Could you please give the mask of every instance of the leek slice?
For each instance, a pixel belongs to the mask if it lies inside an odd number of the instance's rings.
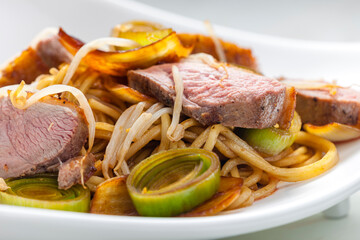
[[[212,197],[218,189],[220,180],[220,164],[218,156],[214,153],[206,150],[188,148],[186,149],[177,149],[161,152],[150,157],[144,160],[133,169],[127,180],[127,187],[131,198],[138,213],[144,216],[162,216],[160,217],[174,216],[189,211],[200,204]]]
[[[88,189],[84,189],[81,185],[76,185],[67,190],[58,189],[58,183],[56,177],[42,176],[37,177],[33,177],[17,179],[7,179],[6,183],[10,188],[3,192],[0,191],[0,204],[5,204],[29,207],[50,209],[81,212],[88,212],[90,204],[90,192]]]
[[[265,154],[273,156],[278,154],[287,148],[291,146],[294,142],[297,134],[300,130],[302,125],[300,117],[295,111],[294,113],[294,117],[291,124],[290,128],[288,130],[284,130],[273,127],[264,129],[244,129],[240,130],[240,137],[244,139],[247,143],[253,147],[258,151]]]

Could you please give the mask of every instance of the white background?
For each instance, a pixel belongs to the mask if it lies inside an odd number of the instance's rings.
[[[149,5],[201,20],[208,20],[214,23],[253,32],[298,39],[325,41],[335,41],[360,42],[360,1],[352,0],[308,0],[296,1],[274,0],[270,1],[264,0],[191,0],[174,1],[166,0],[137,0]],[[360,192],[350,198],[350,212],[347,218],[336,220],[325,219],[321,213],[298,222],[273,229],[231,238],[226,240],[286,240],[290,239],[295,240],[337,240],[360,239]]]

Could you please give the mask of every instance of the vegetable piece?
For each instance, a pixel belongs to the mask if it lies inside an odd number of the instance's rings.
[[[8,188],[9,190],[9,188],[6,183],[4,179],[2,178],[0,178],[0,191],[6,191]]]
[[[239,196],[241,191],[241,187],[243,183],[243,178],[225,177],[221,176],[220,185],[218,190],[216,194],[211,198],[207,201],[202,204],[191,211],[187,213],[179,215],[182,217],[192,217],[209,216],[214,215],[224,210],[232,204]]]
[[[119,32],[116,37],[128,39],[132,40],[138,43],[142,46],[146,46],[151,44],[164,38],[170,34],[171,34],[172,30],[173,29],[162,29],[164,30],[159,30],[148,32]],[[120,49],[118,50],[123,50],[124,48]]]
[[[131,172],[127,180],[127,185],[130,196],[139,214],[145,216],[175,216],[190,210],[212,197],[218,188],[220,180],[220,163],[218,157],[215,153],[202,149],[188,148],[186,149],[175,149],[158,153],[140,162]]]
[[[113,29],[112,34],[112,36],[117,36],[117,33],[120,32],[148,32],[164,29],[164,27],[160,24],[147,21],[130,21],[115,26]]]
[[[260,152],[264,153],[271,156],[276,155],[283,151],[285,149],[291,146],[294,142],[296,137],[296,133],[300,132],[301,126],[301,120],[298,114],[294,111],[294,117],[291,124],[290,128],[288,130],[284,130],[273,127],[264,129],[244,129],[240,130],[240,136],[253,147]]]
[[[25,50],[17,57],[9,63],[1,70],[0,75],[0,87],[20,83],[23,79],[26,83],[30,83],[35,80],[37,76],[48,73],[49,68],[43,61],[33,48],[29,47],[29,48]]]
[[[6,182],[9,188],[4,192],[0,192],[0,204],[5,204],[29,207],[41,208],[59,210],[82,212],[88,212],[90,201],[90,192],[88,189],[84,189],[81,185],[76,185],[67,190],[62,190],[58,189],[58,184],[55,176],[47,176],[40,176],[17,179],[7,179]]]
[[[120,177],[112,178],[102,183],[98,186],[96,190],[93,198],[91,204],[90,212],[98,214],[119,215],[135,216],[138,215],[130,197],[126,185],[126,176],[122,176]]]
[[[165,37],[147,46],[127,51],[118,51],[106,52],[99,50],[92,51],[84,57],[83,62],[92,68],[100,72],[111,75],[120,76],[126,76],[128,69],[145,68],[157,63],[158,62],[173,62],[178,60],[183,57],[187,57],[192,51],[192,46],[186,47],[182,45],[175,32],[172,32]],[[60,41],[69,52],[74,55],[84,44],[84,43],[70,36],[60,29],[59,34]]]
[[[304,124],[303,128],[309,133],[324,138],[333,142],[336,142],[352,140],[360,137],[360,129],[353,126],[351,126],[334,122],[335,123],[331,123],[321,126],[317,126],[310,124]]]
[[[136,90],[129,87],[125,85],[117,83],[113,80],[107,79],[105,82],[104,87],[114,95],[121,99],[121,100],[134,104],[144,101],[154,103],[157,101],[155,99],[145,95],[141,93]]]

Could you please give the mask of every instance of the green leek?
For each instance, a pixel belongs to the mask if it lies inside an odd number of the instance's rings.
[[[175,216],[190,210],[212,197],[218,189],[220,180],[220,163],[218,157],[215,153],[206,150],[189,148],[187,149],[177,149],[164,151],[149,157],[136,166],[129,175],[127,181],[127,187],[131,198],[138,213],[144,216],[159,216],[164,217],[171,216]]]
[[[6,191],[0,192],[0,204],[5,204],[29,207],[50,209],[81,212],[88,212],[90,203],[90,193],[88,189],[84,189],[81,185],[76,185],[67,190],[58,189],[58,185],[56,177],[42,176],[33,177],[16,179],[7,179],[6,183],[9,188]]]
[[[288,130],[284,130],[277,128],[273,127],[264,129],[242,129],[238,131],[241,138],[242,138],[249,144],[253,147],[260,152],[270,156],[277,155],[285,149],[289,147],[295,142],[296,134],[300,131],[301,127],[301,120],[299,115],[294,111],[294,117],[291,124],[290,128]]]

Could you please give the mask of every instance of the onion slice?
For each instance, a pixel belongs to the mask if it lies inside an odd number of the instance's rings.
[[[0,192],[0,204],[5,204],[29,207],[50,209],[59,210],[81,212],[89,212],[90,196],[90,192],[88,189],[84,189],[81,185],[76,185],[67,190],[62,190],[58,189],[58,183],[55,176],[36,176],[38,177],[33,177],[17,179],[7,179],[6,182],[9,188],[4,192]]]
[[[218,189],[220,178],[220,164],[218,156],[214,153],[203,149],[187,148],[189,149],[175,149],[161,152],[157,154],[153,155],[139,163],[131,172],[126,182],[129,193],[137,211],[140,215],[147,216],[175,216],[190,210],[212,197]]]
[[[98,214],[117,215],[122,215],[131,216],[138,215],[130,197],[126,187],[126,176],[122,176],[120,177],[112,178],[100,184],[96,189],[93,199],[92,199],[90,212]]]
[[[360,137],[360,129],[353,126],[346,125],[334,122],[322,126],[318,126],[310,124],[304,124],[303,128],[309,133],[324,138],[333,142],[338,142],[351,140],[356,139]]]

